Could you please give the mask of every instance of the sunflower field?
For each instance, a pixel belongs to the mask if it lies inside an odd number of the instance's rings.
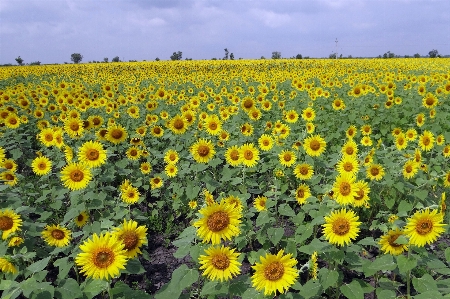
[[[450,221],[446,207],[446,194],[450,187],[450,59],[441,59],[282,60],[172,61],[5,67],[0,69],[0,298],[171,298],[351,298],[441,298],[450,296],[450,239],[447,234]],[[162,235],[174,258],[184,261],[170,274],[170,280],[156,289],[145,265],[151,260],[149,245]]]

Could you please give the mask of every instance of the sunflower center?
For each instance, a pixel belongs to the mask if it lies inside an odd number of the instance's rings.
[[[123,132],[119,129],[113,129],[111,133],[111,137],[113,137],[115,139],[121,139],[123,135]]]
[[[248,109],[252,107],[253,105],[253,101],[249,100],[246,100],[244,103],[244,107]]]
[[[434,103],[434,99],[432,98],[428,98],[426,99],[426,103],[428,106],[432,106]]]
[[[400,235],[401,234],[397,234],[390,236],[388,241],[390,246],[395,247],[400,247],[403,245],[399,244],[395,243],[395,242]]]
[[[93,118],[92,121],[95,126],[99,125],[100,123],[101,122],[99,118]]]
[[[345,219],[341,218],[334,221],[332,228],[334,233],[340,236],[346,235],[350,230],[350,228],[349,221]]]
[[[351,172],[353,170],[353,166],[352,163],[348,162],[347,162],[345,163],[344,163],[343,167],[346,172]]]
[[[139,239],[137,234],[136,233],[131,231],[132,232],[127,232],[121,236],[121,239],[124,245],[125,245],[124,248],[129,251],[129,250],[133,250],[138,244]]]
[[[355,150],[351,147],[347,147],[345,151],[347,153],[345,154],[352,155],[353,155],[354,151]]]
[[[183,128],[184,128],[184,123],[181,119],[177,119],[174,121],[174,125],[173,125],[175,129],[180,130]]]
[[[218,211],[209,216],[207,221],[207,225],[210,230],[214,232],[218,232],[224,229],[229,225],[230,221],[229,217],[227,213],[222,211]]]
[[[253,152],[249,150],[246,150],[244,153],[244,155],[245,159],[250,160],[254,159],[253,158]]]
[[[284,161],[288,162],[291,161],[292,158],[290,154],[285,154],[287,155],[284,155],[283,159],[284,157]]]
[[[153,130],[154,133],[156,134],[160,134],[161,131],[159,127],[155,127]]]
[[[13,226],[13,221],[10,217],[6,216],[1,216],[0,219],[0,230],[5,231],[6,231],[12,228]]]
[[[84,216],[81,214],[77,216],[77,221],[78,221],[80,222],[84,220]]]
[[[86,154],[87,159],[91,161],[94,161],[98,159],[99,157],[99,151],[95,149],[89,149]]]
[[[202,157],[204,157],[208,155],[210,150],[208,146],[204,145],[200,145],[198,149],[198,154]]]
[[[52,237],[58,240],[60,240],[64,239],[65,235],[63,231],[58,229],[56,229],[51,232]]]
[[[305,194],[303,189],[299,189],[298,191],[297,189],[297,197],[299,198],[303,198]]]
[[[79,124],[76,122],[72,122],[70,125],[70,129],[74,131],[78,131],[79,129]]]
[[[45,170],[47,166],[46,163],[42,162],[38,164],[37,167],[39,170]]]
[[[209,128],[212,130],[216,130],[217,128],[217,124],[213,122],[209,124]]]
[[[426,136],[424,137],[423,138],[423,144],[426,146],[430,144],[430,138]]]
[[[94,254],[93,261],[96,267],[101,268],[106,268],[114,262],[114,252],[107,248],[103,248],[105,249],[100,249],[100,251]]]
[[[320,142],[319,142],[316,140],[312,140],[310,144],[310,148],[314,151],[316,151],[320,149]]]
[[[339,187],[340,193],[344,196],[346,196],[350,194],[351,192],[351,185],[347,182],[342,182]]]
[[[14,176],[12,174],[8,173],[3,177],[8,181],[13,181],[14,180]]]
[[[416,226],[416,232],[421,235],[425,235],[429,233],[433,228],[433,224],[431,220],[429,219],[423,219],[418,222]]]
[[[405,141],[403,138],[398,138],[398,141],[397,141],[399,145],[403,145]]]
[[[235,150],[233,150],[230,154],[230,156],[231,160],[235,161],[239,160],[239,151]]]
[[[228,257],[224,254],[216,254],[212,259],[212,263],[215,268],[221,270],[223,270],[228,268],[230,264],[230,261]]]
[[[300,168],[300,173],[303,175],[307,175],[309,171],[308,168],[303,166],[303,167]]]
[[[363,190],[361,189],[360,188],[357,192],[357,196],[354,196],[355,201],[356,200],[360,200],[363,199],[364,195],[365,195]]]
[[[413,170],[411,165],[410,165],[406,166],[405,172],[406,171],[407,173],[411,173]]]
[[[272,281],[276,281],[283,277],[284,271],[284,267],[282,263],[277,261],[278,262],[273,262],[266,266],[264,270],[264,275],[265,279]]]
[[[136,149],[132,149],[131,151],[130,149],[130,156],[137,156],[138,155],[138,151]]]
[[[70,173],[70,177],[72,181],[78,182],[82,181],[84,177],[84,173],[82,171],[78,170],[75,170]]]
[[[53,134],[46,134],[44,137],[45,140],[49,142],[53,141]]]
[[[377,176],[379,173],[379,172],[378,168],[374,167],[373,166],[370,170],[371,175],[373,176]]]

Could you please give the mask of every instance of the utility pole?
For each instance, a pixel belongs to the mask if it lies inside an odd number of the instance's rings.
[[[335,41],[336,45],[336,60],[337,58],[338,52],[337,54],[338,46],[338,41],[337,37]]]

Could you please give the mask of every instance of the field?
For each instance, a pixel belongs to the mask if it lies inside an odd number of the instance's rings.
[[[286,298],[438,298],[450,296],[450,242],[447,238],[449,220],[446,203],[450,182],[450,59],[296,60],[270,60],[137,62],[10,67],[0,68],[0,268],[2,298]]]

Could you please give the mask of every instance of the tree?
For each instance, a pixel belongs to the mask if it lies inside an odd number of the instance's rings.
[[[36,62],[32,62],[28,65],[39,65],[42,63],[39,61],[34,61]]]
[[[394,58],[395,56],[395,54],[389,51],[387,51],[387,52],[383,54],[383,58],[387,59],[388,58]]]
[[[225,51],[225,55],[223,59],[224,60],[228,60],[229,54],[229,52],[227,48],[225,48],[224,51]]]
[[[298,59],[302,59],[302,55],[301,54],[297,54],[295,58]]]
[[[333,53],[329,55],[329,59],[336,59],[337,56],[336,53]]]
[[[429,57],[431,58],[435,58],[439,56],[438,50],[434,49],[429,52]]]
[[[156,61],[160,61],[160,60],[157,56],[155,60]]]
[[[230,55],[230,60],[234,60],[234,55],[232,52]]]
[[[106,63],[108,63],[108,58],[106,57],[102,60]]]
[[[275,59],[281,59],[281,52],[275,51],[273,52],[272,53],[272,57],[270,58]]]
[[[119,56],[115,56],[117,57],[112,58],[112,62],[120,62],[120,60]]]
[[[414,53],[414,58],[419,58],[422,56],[418,53],[416,53],[415,55]]]
[[[71,61],[72,61],[76,64],[82,61],[83,57],[80,53],[75,53],[71,54]]]
[[[264,55],[263,57],[262,55],[260,59],[265,59]]]
[[[23,59],[19,56],[15,59],[17,63],[21,66],[23,65]]]
[[[182,58],[182,52],[180,51],[176,52],[173,52],[172,56],[170,56],[170,59],[173,60],[181,60]]]

